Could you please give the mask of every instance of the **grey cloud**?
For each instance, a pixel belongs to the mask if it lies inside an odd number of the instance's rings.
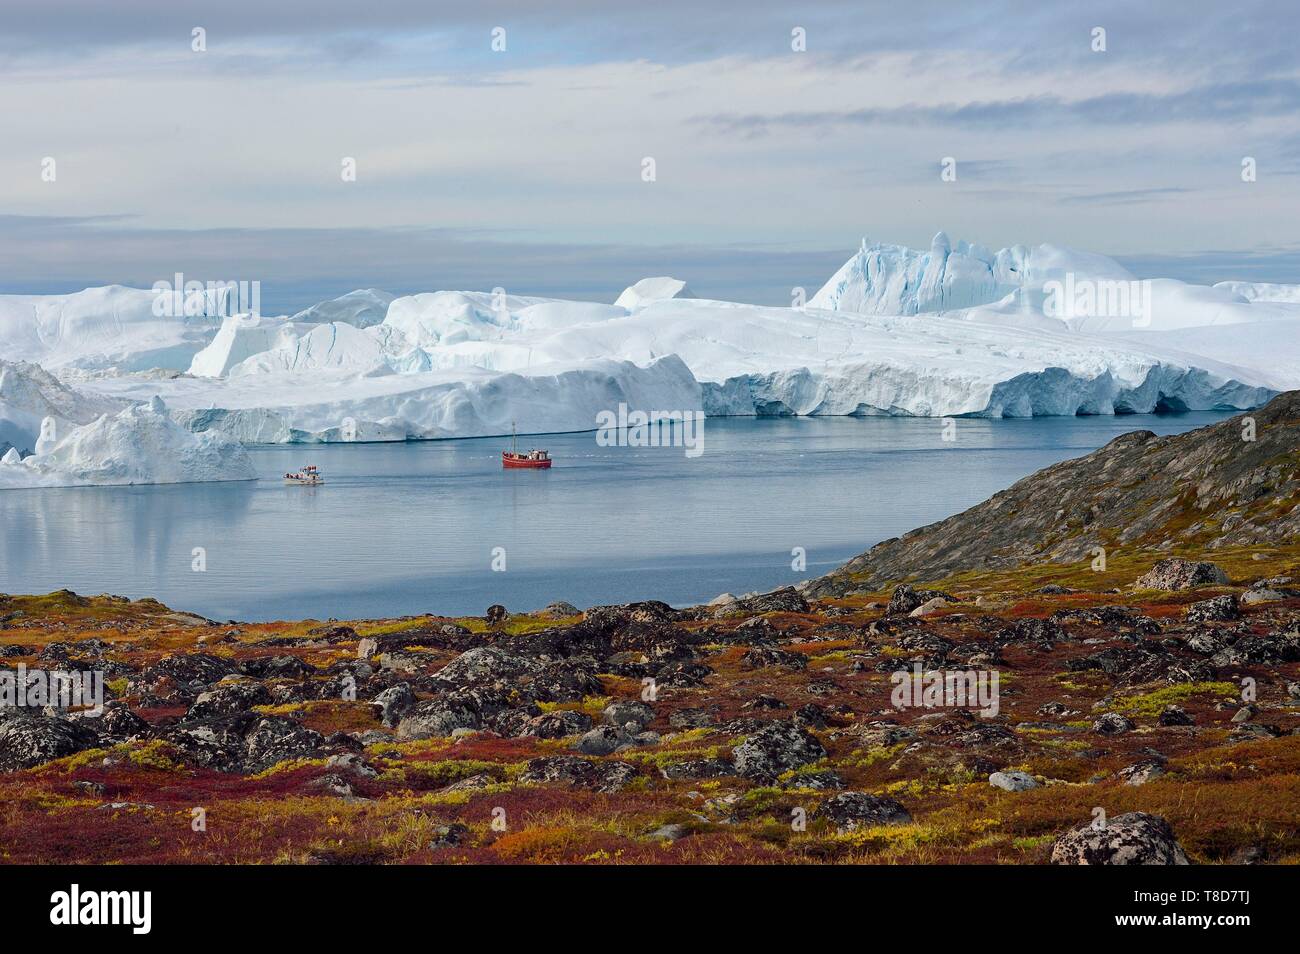
[[[1197,86],[1171,94],[1116,93],[1070,101],[1053,94],[1012,99],[929,106],[914,103],[885,108],[873,107],[854,110],[789,112],[774,114],[718,114],[694,117],[692,123],[752,136],[778,128],[823,129],[844,126],[916,126],[939,125],[989,129],[1002,127],[1019,128],[1036,125],[1085,122],[1102,125],[1146,125],[1190,121],[1240,122],[1251,118],[1300,115],[1300,81],[1288,77]]]
[[[1155,201],[1169,196],[1187,193],[1192,190],[1181,187],[1155,187],[1149,188],[1079,194],[1062,197],[1059,203],[1068,205],[1074,204],[1111,205]]]
[[[666,274],[683,279],[701,296],[788,306],[794,286],[804,287],[810,296],[848,256],[849,249],[803,250],[777,246],[717,247],[683,245],[637,246],[614,244],[537,244],[513,235],[430,229],[239,229],[177,230],[132,228],[110,220],[0,216],[0,260],[5,263],[0,293],[63,293],[91,285],[117,283],[145,288],[180,271],[195,280],[256,280],[261,282],[264,311],[292,312],[321,299],[361,287],[379,287],[398,294],[445,289],[479,290],[502,286],[520,294],[611,301],[628,285],[646,276]]]

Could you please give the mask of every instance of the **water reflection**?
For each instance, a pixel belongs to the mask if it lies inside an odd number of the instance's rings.
[[[787,583],[823,571],[879,541],[963,509],[1044,465],[1092,450],[1120,433],[1142,427],[1170,434],[1225,416],[1195,412],[1184,415],[959,422],[957,442],[940,441],[940,421],[908,419],[709,420],[705,455],[688,460],[680,448],[598,448],[592,434],[556,435],[536,440],[558,460],[552,471],[501,470],[500,440],[256,448],[253,455],[263,479],[255,482],[0,492],[0,591],[43,592],[65,586],[83,592],[147,596],[216,618],[343,617],[427,612],[479,613],[492,601],[527,610],[559,598],[580,604],[653,597],[681,603]],[[285,486],[280,476],[307,463],[320,464],[327,482],[321,487]],[[790,553],[796,545],[808,551],[808,574],[793,573]],[[491,571],[493,547],[506,549],[506,572]],[[206,550],[206,573],[191,569],[196,546]]]

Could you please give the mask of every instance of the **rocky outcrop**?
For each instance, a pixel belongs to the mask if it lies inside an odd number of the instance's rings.
[[[1160,437],[1149,431],[1137,431],[1118,437],[1092,454],[1046,467],[967,511],[878,544],[840,569],[803,587],[807,595],[832,596],[912,579],[938,580],[961,571],[1010,568],[1029,563],[1068,563],[1092,560],[1093,548],[1160,551],[1180,547],[1201,551],[1288,541],[1300,537],[1300,474],[1293,451],[1300,445],[1300,393],[1293,390],[1248,414],[1179,435]],[[1204,584],[1224,581],[1215,574],[1199,571]]]

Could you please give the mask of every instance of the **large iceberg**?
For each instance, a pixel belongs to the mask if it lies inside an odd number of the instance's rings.
[[[126,401],[86,393],[69,387],[40,366],[31,363],[0,360],[0,455],[12,447],[24,454],[32,454],[43,431],[68,430],[78,425],[86,424],[107,413],[116,413],[128,406]]]
[[[1056,245],[1015,246],[994,252],[961,240],[954,245],[944,232],[936,234],[928,251],[864,242],[862,246],[808,302],[810,308],[876,315],[914,315],[930,313],[997,324],[1105,334],[1142,330],[1162,331],[1204,326],[1300,320],[1300,286],[1229,282],[1203,287],[1172,279],[1140,279],[1111,258]]]
[[[1028,248],[1019,245],[993,252],[960,240],[954,245],[945,232],[938,232],[927,251],[863,241],[861,249],[844,264],[808,302],[809,307],[869,314],[900,315],[947,311],[996,302],[1024,287],[1036,288],[1071,271],[1097,278],[1128,280],[1135,276],[1107,257],[1051,245]]]
[[[220,434],[196,434],[178,425],[170,417],[163,401],[156,397],[149,402],[129,407],[114,415],[105,414],[89,424],[74,427],[61,434],[56,428],[42,435],[34,454],[23,458],[13,447],[0,458],[0,489],[97,485],[148,484],[256,479],[256,472],[244,446]]]
[[[248,374],[226,380],[182,377],[164,383],[129,376],[95,381],[97,385],[121,397],[138,399],[162,386],[174,418],[195,431],[218,431],[247,443],[385,441],[502,435],[515,425],[522,434],[594,429],[597,413],[623,404],[643,410],[701,410],[701,386],[678,356],[668,355],[643,365],[604,358],[581,362],[539,364],[529,368],[503,372],[471,367],[400,374],[361,376],[337,369],[297,373]]]
[[[395,296],[381,290],[372,288],[355,290],[337,298],[318,303],[294,315],[291,321],[303,323],[325,323],[340,322],[360,328],[370,327],[383,321]]]
[[[69,367],[131,371],[158,368],[186,370],[195,354],[206,346],[227,308],[226,296],[218,292],[170,293],[114,285],[87,289],[67,295],[0,295],[0,358],[36,362],[47,368]]]
[[[169,346],[128,289],[99,290],[104,306],[120,317],[129,301],[135,317],[124,323],[96,312],[86,291],[73,311],[101,344],[19,328],[17,299],[0,296],[0,340],[26,341],[27,351],[109,410],[163,396],[174,421],[195,432],[218,432],[244,442],[384,441],[502,434],[514,423],[523,432],[593,429],[597,413],[625,404],[649,411],[704,410],[713,415],[823,415],[1016,416],[1140,412],[1167,408],[1244,410],[1300,383],[1300,302],[1293,286],[1235,283],[1203,287],[1169,279],[1140,280],[1110,258],[1057,246],[1013,247],[994,252],[938,234],[927,251],[866,242],[803,308],[777,308],[697,298],[677,279],[649,278],[630,286],[613,305],[490,292],[436,291],[395,298],[374,290],[360,290],[289,316],[206,317]],[[0,425],[29,444],[47,411],[34,405],[18,412],[0,405]],[[147,370],[162,355],[174,371]],[[161,326],[175,338],[182,323]]]

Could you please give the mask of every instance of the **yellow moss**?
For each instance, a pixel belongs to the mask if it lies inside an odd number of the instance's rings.
[[[1240,690],[1232,682],[1203,682],[1181,683],[1163,687],[1149,692],[1133,694],[1117,699],[1114,706],[1116,710],[1127,714],[1156,716],[1168,706],[1181,703],[1195,696],[1208,695],[1235,697]]]

